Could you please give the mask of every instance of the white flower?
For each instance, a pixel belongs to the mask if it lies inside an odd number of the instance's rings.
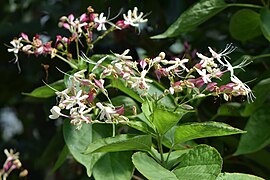
[[[14,54],[18,54],[18,53],[21,47],[22,49],[23,45],[21,42],[22,38],[21,36],[19,39],[14,39],[9,43],[14,46],[12,47],[14,48],[10,48],[9,47],[8,52],[13,52]]]
[[[56,119],[60,117],[58,116],[63,116],[67,117],[67,116],[61,113],[61,109],[57,106],[53,106],[51,110],[49,111],[53,114],[48,117],[51,119]]]
[[[147,19],[143,19],[144,17],[142,12],[141,11],[138,16],[138,12],[138,8],[136,7],[134,7],[133,11],[129,10],[127,14],[128,15],[123,14],[124,20],[124,24],[133,26],[134,27],[139,27],[141,23],[147,22],[148,21]]]
[[[222,56],[226,61],[226,57],[228,58],[228,56],[227,55],[234,51],[234,50],[237,48],[231,45],[233,44],[227,44],[224,50],[219,53],[217,53],[210,47],[208,47],[208,48],[211,53],[213,58],[217,59],[220,64],[224,66],[225,63],[221,60]]]
[[[231,79],[232,82],[236,84],[237,85],[233,87],[233,91],[237,94],[236,95],[240,94],[241,95],[246,95],[247,97],[248,102],[251,102],[249,101],[253,102],[255,98],[256,98],[252,92],[252,91],[249,86],[244,83],[239,79],[235,76],[232,76]]]
[[[152,81],[153,80],[147,79],[145,77],[147,73],[147,72],[148,71],[144,70],[141,72],[141,76],[139,77],[132,77],[130,78],[132,82],[131,86],[132,88],[141,89],[147,90],[151,87],[147,84],[147,82],[151,83]]]
[[[206,69],[202,69],[202,70],[195,68],[196,70],[202,78],[203,81],[205,81],[203,82],[207,84],[208,82],[212,82],[210,78],[210,74],[205,74],[207,73]]]
[[[96,17],[95,16],[94,21],[97,25],[97,30],[99,31],[103,30],[107,30],[106,26],[105,25],[106,21],[107,22],[105,15],[104,17],[104,13],[100,13],[99,17]]]
[[[114,54],[118,59],[123,60],[132,60],[132,56],[127,56],[127,54],[128,54],[130,50],[128,49],[127,49],[121,54],[114,53]]]
[[[106,119],[105,120],[111,121],[112,117],[111,119],[111,115],[116,113],[114,106],[110,104],[108,106],[104,106],[99,102],[95,104],[97,105],[96,106],[101,110],[100,113],[100,120]]]
[[[187,72],[189,72],[188,68],[185,67],[187,66],[183,65],[189,61],[188,59],[182,59],[182,60],[178,58],[175,58],[175,60],[167,61],[169,60],[161,60],[162,63],[166,65],[168,64],[172,64],[172,66],[168,66],[170,67],[166,68],[166,72],[169,72],[173,70],[177,72],[178,71],[176,71],[178,67],[181,67],[181,70],[178,72],[181,73],[184,69]]]
[[[77,104],[80,108],[80,109],[84,110],[85,106],[86,107],[81,101],[82,101],[88,98],[88,95],[82,95],[82,90],[81,90],[77,92],[76,96],[74,96],[70,97],[63,101],[63,105],[64,104],[66,105],[66,109],[70,109]]]

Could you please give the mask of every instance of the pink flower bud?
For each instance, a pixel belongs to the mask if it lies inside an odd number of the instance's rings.
[[[28,35],[22,32],[21,35],[21,36],[24,40],[29,41]]]

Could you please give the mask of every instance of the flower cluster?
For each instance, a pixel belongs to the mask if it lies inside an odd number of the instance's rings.
[[[6,180],[9,175],[12,171],[17,169],[21,170],[20,175],[18,176],[23,177],[27,176],[28,172],[26,169],[22,169],[22,165],[19,159],[19,152],[15,153],[13,149],[9,149],[11,150],[9,152],[6,148],[4,151],[5,155],[6,153],[7,158],[4,164],[2,169],[0,169],[0,176],[2,180]]]
[[[77,18],[72,14],[60,18],[59,27],[62,27],[66,29],[71,33],[71,37],[62,37],[61,35],[57,35],[53,46],[53,41],[46,42],[37,34],[30,40],[27,34],[21,32],[21,36],[19,38],[15,38],[10,42],[11,46],[8,47],[8,52],[14,53],[15,58],[14,62],[18,63],[18,53],[21,51],[27,54],[33,54],[37,56],[42,55],[51,55],[51,58],[57,57],[69,64],[73,68],[77,68],[76,63],[70,61],[79,57],[79,43],[83,45],[81,39],[84,38],[88,47],[88,50],[93,48],[96,43],[110,32],[117,30],[121,30],[130,27],[134,27],[140,29],[141,24],[147,22],[142,12],[138,14],[138,9],[135,7],[133,11],[129,10],[127,15],[123,14],[123,18],[114,23],[110,21],[117,17],[111,19],[111,20],[106,17],[103,12],[99,14],[94,12],[94,10],[91,6],[87,8],[87,13],[84,13]],[[73,42],[76,43],[77,53],[77,57],[73,57],[68,46]],[[106,31],[101,35],[95,39],[93,39],[93,34],[94,30],[99,31]],[[109,25],[111,28],[107,29]],[[20,71],[19,63],[18,67]]]
[[[212,95],[216,96],[223,95],[224,99],[228,101],[231,96],[247,96],[248,101],[252,101],[255,98],[250,88],[235,75],[234,69],[241,68],[248,64],[245,61],[236,66],[232,66],[226,58],[229,53],[235,48],[229,44],[223,52],[217,53],[210,48],[209,49],[212,55],[211,58],[197,52],[197,57],[201,60],[190,68],[186,67],[190,59],[183,59],[175,58],[167,61],[164,51],[154,58],[147,58],[139,61],[135,61],[128,55],[129,50],[124,51],[123,54],[114,54],[114,60],[103,65],[101,64],[107,59],[107,55],[95,63],[85,56],[81,57],[84,61],[95,65],[87,76],[85,75],[87,70],[81,70],[72,75],[68,75],[70,84],[68,88],[61,92],[56,92],[59,99],[58,105],[52,108],[50,118],[55,119],[61,116],[66,117],[71,119],[71,123],[80,128],[83,122],[88,123],[125,123],[129,120],[123,113],[125,107],[115,107],[111,101],[108,92],[104,86],[105,81],[108,81],[113,78],[122,81],[128,87],[132,89],[139,94],[141,98],[152,96],[149,92],[150,85],[154,80],[147,78],[147,74],[151,73],[153,69],[158,79],[162,77],[167,77],[170,82],[170,86],[164,92],[163,97],[169,94],[174,95],[176,100],[181,98],[181,102],[175,105],[182,105],[196,98]],[[231,82],[226,84],[218,83],[225,73],[229,73]],[[96,96],[100,93],[104,94],[107,98],[107,102],[100,102]],[[70,110],[67,115],[61,112],[64,110]],[[94,73],[96,69],[101,69],[101,73]]]

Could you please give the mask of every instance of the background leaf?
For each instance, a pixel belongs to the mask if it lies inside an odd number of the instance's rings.
[[[136,135],[126,134],[122,134],[114,137],[110,137],[97,140],[92,143],[90,143],[85,152],[87,154],[97,152],[114,152],[121,151],[136,150],[140,150],[149,151],[151,147],[152,143],[152,137],[149,135]]]
[[[243,116],[249,116],[253,114],[258,109],[260,109],[263,104],[268,97],[268,96],[270,92],[270,78],[268,78],[261,81],[253,88],[254,94],[256,97],[255,101],[252,103],[246,104],[244,111],[240,114]]]
[[[222,167],[222,159],[220,155],[217,150],[209,146],[205,145],[199,145],[194,148],[187,153],[182,156],[181,159],[180,165],[173,170],[173,171],[176,175],[178,179],[183,179],[187,180],[200,179],[215,180],[221,171]]]
[[[141,152],[136,152],[132,157],[133,164],[135,165],[136,169],[148,179],[151,180],[177,180],[177,177],[170,171],[166,169],[159,164],[145,153]]]
[[[88,154],[87,155],[83,153],[87,147],[92,141],[101,137],[107,136],[106,132],[108,132],[109,128],[105,126],[104,125],[101,129],[99,125],[95,125],[87,124],[83,125],[81,129],[76,131],[76,127],[71,125],[69,121],[67,119],[64,123],[63,130],[64,138],[69,151],[77,161],[86,167],[87,171],[87,175],[90,177],[92,173],[92,169],[94,165],[97,161],[104,153],[99,153],[94,155]],[[97,129],[96,133],[95,129]]]
[[[267,8],[263,8],[260,13],[260,21],[261,19],[260,23],[261,21],[260,25],[262,26],[260,26],[264,36],[269,42],[270,40],[270,20],[269,22],[270,16],[270,10]]]
[[[245,129],[247,133],[241,136],[239,144],[237,149],[234,155],[237,155],[251,153],[257,151],[261,149],[270,143],[270,130],[269,132],[270,127],[270,123],[269,119],[270,115],[270,111],[269,107],[265,107],[260,109],[251,116],[248,121],[246,125]]]
[[[96,180],[124,180],[131,179],[133,172],[134,169],[133,164],[131,160],[132,152],[128,151],[130,152],[120,152],[108,153],[101,157],[95,165],[93,169],[93,175],[95,179]]]
[[[184,32],[188,32],[192,30],[196,27],[212,17],[227,7],[227,4],[222,0],[201,0],[195,4],[190,8],[180,15],[180,16],[164,33],[151,37],[154,39],[159,39],[171,37],[175,37],[179,35]]]
[[[264,179],[253,175],[252,175],[240,173],[221,173],[217,178],[216,180],[262,180]]]
[[[48,98],[54,96],[56,96],[55,91],[51,89],[51,88],[46,85],[42,86],[38,88],[37,88],[30,93],[23,93],[21,94],[25,95],[38,98]],[[61,91],[65,89],[64,81],[62,80],[58,80],[60,81],[57,81],[51,84],[49,84],[51,87],[59,91]]]
[[[175,130],[174,139],[174,143],[176,144],[190,140],[201,138],[209,137],[222,136],[236,134],[242,133],[246,132],[223,123],[217,122],[204,122],[202,123],[196,123],[186,124],[178,126]]]
[[[261,34],[260,25],[260,15],[256,12],[250,9],[244,9],[240,10],[233,15],[230,21],[230,25],[229,28],[231,36],[237,40],[242,41],[246,41],[254,38],[260,35]]]

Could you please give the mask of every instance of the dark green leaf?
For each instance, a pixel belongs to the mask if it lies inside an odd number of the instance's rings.
[[[230,32],[233,38],[240,41],[246,41],[252,39],[261,34],[260,25],[260,17],[258,13],[250,9],[244,9],[240,10],[233,15],[230,22]]]
[[[199,179],[211,180],[215,180],[221,171],[222,167],[222,159],[220,155],[217,150],[209,146],[205,145],[199,145],[193,149],[189,150],[189,152],[185,154],[181,157],[181,161],[179,166],[174,169],[173,171],[176,175],[178,179],[192,180]]]
[[[238,173],[222,173],[215,179],[218,180],[262,180],[264,179],[253,175]]]
[[[55,96],[55,91],[50,88],[49,86],[50,86],[53,88],[59,91],[61,91],[65,89],[64,81],[62,80],[58,80],[60,81],[57,81],[51,84],[50,83],[48,87],[47,85],[45,85],[34,90],[30,93],[23,93],[21,94],[25,95],[38,98],[48,98],[54,96]]]
[[[202,123],[197,123],[185,124],[178,127],[177,127],[175,131],[174,142],[176,144],[190,140],[201,138],[209,137],[222,136],[236,134],[242,133],[246,132],[223,123],[217,122],[204,122]]]
[[[170,171],[166,169],[159,164],[145,153],[141,152],[136,152],[132,157],[133,164],[135,165],[136,169],[148,179],[151,180],[177,180],[177,177]]]
[[[58,168],[60,168],[62,164],[63,164],[66,159],[66,158],[69,153],[69,151],[67,145],[65,145],[60,154],[51,172],[51,173],[55,172]]]
[[[261,31],[262,31],[265,38],[269,41],[270,41],[270,20],[269,22],[270,16],[270,10],[267,8],[265,8],[261,10],[260,15],[260,21],[261,19],[260,23]]]
[[[240,103],[232,102],[230,103],[222,104],[219,108],[217,114],[217,116],[237,116],[235,117],[241,116],[240,111],[241,104]]]
[[[113,153],[108,153],[98,160],[93,169],[93,175],[95,179],[96,180],[127,180],[132,178],[133,171],[134,169],[133,164],[131,159],[132,153],[133,152],[115,152]]]
[[[135,121],[133,120],[130,121],[129,122],[128,120],[127,125],[133,128],[143,132],[147,134],[152,133],[154,133],[152,129],[150,129],[146,123],[138,120]]]
[[[263,104],[268,97],[268,95],[270,91],[270,78],[260,81],[253,89],[254,93],[254,94],[256,97],[255,101],[252,103],[246,104],[244,111],[240,114],[243,116],[249,116],[253,114],[258,109],[260,109]]]
[[[187,151],[188,153],[190,149],[186,149],[184,150],[180,150],[172,151],[170,155],[168,160],[166,168],[167,167],[169,169],[170,169],[178,164],[181,160],[181,156],[187,153]],[[168,153],[164,153],[164,159],[167,159]]]
[[[201,0],[194,5],[183,13],[180,16],[164,33],[151,37],[154,39],[159,39],[171,37],[175,37],[181,34],[181,33],[188,32],[192,30],[221,11],[227,7],[227,4],[223,1],[225,0]]]
[[[85,153],[86,154],[97,152],[112,152],[123,151],[136,150],[140,150],[149,151],[151,147],[152,143],[152,137],[149,135],[136,135],[126,134],[122,134],[114,137],[105,138],[97,140],[90,144],[89,145],[86,150]]]
[[[83,154],[83,153],[89,144],[92,143],[93,139],[95,139],[93,129],[91,124],[87,124],[83,125],[81,129],[76,131],[76,127],[71,125],[69,121],[65,120],[63,128],[64,137],[66,144],[70,152],[77,161],[86,167],[87,171],[87,175],[90,177],[92,173],[92,169],[94,165],[97,161],[103,154],[104,153],[99,153],[94,155],[88,154],[89,155]],[[95,133],[95,136],[98,137],[97,133]],[[107,129],[103,129],[104,132]]]
[[[263,148],[270,143],[270,130],[269,132],[270,126],[270,120],[269,122],[270,112],[269,105],[267,105],[267,106],[258,110],[250,117],[246,126],[245,129],[247,133],[241,136],[239,144],[236,153],[235,151],[235,155],[245,154],[254,152],[259,150]]]

